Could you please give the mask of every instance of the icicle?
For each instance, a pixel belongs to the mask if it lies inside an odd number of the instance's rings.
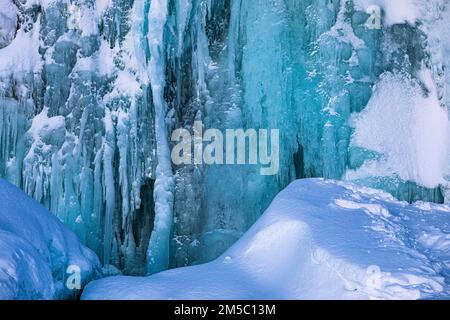
[[[105,266],[109,264],[111,255],[113,231],[113,217],[115,209],[115,192],[114,175],[113,164],[115,144],[115,134],[109,109],[106,109],[104,121],[106,134],[105,135],[103,146],[104,186],[104,198],[106,203],[104,225],[104,237],[103,260]]]
[[[169,268],[169,251],[170,237],[173,220],[173,191],[174,185],[171,165],[170,150],[168,139],[168,135],[165,122],[166,112],[166,104],[164,99],[165,75],[164,34],[164,29],[168,13],[167,0],[152,0],[149,13],[149,28],[148,39],[151,57],[148,65],[149,75],[153,96],[153,103],[155,110],[155,131],[157,147],[157,157],[156,178],[154,191],[155,205],[155,217],[154,226],[149,244],[147,256],[147,269],[148,273],[155,273]]]

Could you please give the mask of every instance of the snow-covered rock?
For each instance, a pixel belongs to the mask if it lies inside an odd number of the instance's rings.
[[[450,274],[450,206],[424,203],[409,204],[397,201],[387,193],[346,183],[316,179],[296,181],[280,193],[260,220],[236,244],[217,260],[207,264],[168,271],[145,278],[133,277],[111,277],[92,282],[85,289],[82,299],[320,299],[411,299],[434,298],[450,296],[448,281]]]
[[[100,275],[100,265],[97,257],[92,251],[82,246],[74,234],[69,230],[52,214],[17,188],[4,180],[0,179],[0,300],[8,299],[50,299],[75,297],[79,294],[78,281],[81,286]],[[80,278],[76,279],[79,274]]]
[[[3,0],[0,7],[0,49],[5,47],[10,44],[14,37],[16,33],[17,27],[17,9],[11,0]]]

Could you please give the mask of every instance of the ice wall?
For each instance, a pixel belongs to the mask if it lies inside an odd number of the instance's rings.
[[[85,243],[102,257],[104,263],[115,265],[126,273],[141,274],[213,259],[235,242],[256,220],[279,191],[296,178],[319,177],[350,180],[387,190],[402,200],[448,201],[449,84],[448,57],[450,50],[449,19],[449,1],[285,0],[101,0],[4,0],[0,14],[0,175],[15,183],[58,215]],[[280,129],[280,173],[275,176],[261,176],[258,166],[239,166],[173,165],[169,159],[171,131],[180,127],[192,130],[196,120],[202,121],[206,129],[250,128]],[[372,5],[379,5],[382,14],[380,28],[367,28],[367,22],[372,16],[365,11]]]
[[[0,174],[19,186],[47,207],[76,232],[83,242],[100,254],[105,264],[111,263],[130,273],[143,273],[145,269],[145,258],[154,218],[153,188],[155,180],[156,159],[155,154],[154,111],[147,71],[147,52],[141,48],[141,38],[135,35],[143,31],[143,24],[129,22],[133,12],[133,1],[15,1],[10,4],[17,11],[18,29],[12,42],[0,51],[0,125],[1,149]]]

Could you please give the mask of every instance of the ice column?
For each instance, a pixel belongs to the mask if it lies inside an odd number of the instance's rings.
[[[164,28],[168,13],[167,0],[153,0],[150,5],[148,41],[151,56],[148,67],[150,81],[153,94],[153,102],[155,110],[155,131],[157,147],[157,157],[156,178],[154,190],[155,206],[155,216],[154,227],[151,236],[147,253],[147,269],[148,273],[155,273],[167,269],[169,265],[169,247],[172,223],[173,221],[173,178],[167,129],[165,124],[166,110],[166,104],[164,98],[165,76],[164,33]]]

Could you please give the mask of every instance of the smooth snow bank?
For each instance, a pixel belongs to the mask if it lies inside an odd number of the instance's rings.
[[[11,299],[43,299],[68,298],[76,296],[80,291],[68,289],[65,285],[68,279],[71,285],[77,285],[76,280],[70,278],[78,268],[81,272],[81,285],[85,284],[99,275],[100,266],[97,256],[88,249],[82,246],[74,234],[70,231],[52,214],[17,188],[4,180],[0,179],[0,300]]]
[[[369,299],[406,299],[435,298],[449,295],[445,275],[449,276],[450,258],[450,207],[424,203],[412,205],[394,200],[390,195],[380,191],[361,187],[348,183],[313,179],[296,181],[278,195],[264,215],[236,244],[217,260],[207,264],[167,271],[147,278],[131,277],[111,277],[89,283],[83,294],[82,299]]]

